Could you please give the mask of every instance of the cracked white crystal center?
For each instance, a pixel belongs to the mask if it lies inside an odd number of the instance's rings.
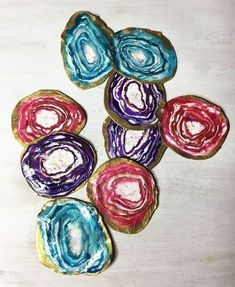
[[[144,103],[142,99],[142,94],[140,90],[139,91],[139,86],[135,83],[131,83],[128,87],[126,94],[127,100],[128,98],[129,103],[133,105],[139,109],[145,108],[144,107]]]
[[[187,128],[192,135],[198,134],[199,133],[205,128],[204,125],[203,126],[200,122],[194,121],[190,121],[186,122],[186,124]]]
[[[121,197],[131,201],[137,201],[141,199],[140,188],[138,182],[122,182],[124,183],[120,183],[116,186],[115,191],[116,194],[121,196]]]
[[[58,149],[54,151],[49,155],[47,156],[43,163],[43,165],[46,170],[48,174],[55,174],[63,172],[65,172],[68,167],[74,163],[74,156],[72,152],[67,150]]]
[[[36,122],[43,127],[48,128],[54,125],[58,122],[58,116],[56,112],[54,111],[47,110],[45,109],[41,109],[43,110],[39,110],[36,114]]]

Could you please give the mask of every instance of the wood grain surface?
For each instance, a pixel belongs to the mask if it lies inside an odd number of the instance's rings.
[[[234,130],[235,118],[235,29],[234,24],[235,4],[234,0],[177,0],[113,1],[109,0],[97,1],[61,1],[45,0],[39,1],[21,0],[0,0],[0,9],[0,148],[1,169],[0,176],[1,193],[0,206],[0,287],[65,287],[75,286],[84,287],[140,287],[144,286],[179,287],[183,286],[210,287],[235,287],[235,171],[235,134]],[[60,35],[69,17],[78,10],[86,10],[98,14],[115,31],[128,27],[143,27],[161,31],[171,40],[176,49],[178,57],[178,70],[176,76],[165,85],[168,99],[181,95],[192,94],[201,96],[223,107],[230,121],[231,129],[222,149],[213,158],[203,161],[196,161],[183,158],[168,149],[161,162],[154,170],[160,192],[160,204],[148,226],[141,233],[134,235],[127,235],[112,231],[116,247],[116,258],[112,266],[99,276],[93,277],[59,275],[42,266],[38,261],[35,245],[35,226],[37,213],[46,200],[35,195],[23,178],[19,164],[22,148],[15,140],[11,132],[10,116],[15,104],[23,97],[41,89],[58,89],[72,97],[84,106],[88,114],[88,122],[81,134],[93,143],[98,153],[98,165],[107,160],[104,148],[101,126],[107,115],[103,103],[104,84],[96,88],[85,91],[80,90],[70,82],[64,70],[60,49]],[[75,198],[87,199],[85,187],[73,194]]]

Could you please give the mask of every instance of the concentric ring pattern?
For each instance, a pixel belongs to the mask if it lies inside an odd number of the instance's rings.
[[[139,164],[129,159],[120,158],[111,160],[101,165],[89,180],[87,186],[88,196],[103,216],[106,222],[115,230],[125,233],[135,233],[141,231],[148,223],[157,205],[156,185],[153,176],[149,171]]]
[[[77,133],[81,131],[85,125],[86,121],[86,113],[82,106],[61,92],[56,90],[40,90],[24,98],[17,104],[12,114],[12,126],[13,132],[17,140],[23,145],[28,144],[38,138],[54,132],[62,131],[64,132]]]
[[[229,123],[221,108],[199,97],[193,96],[181,96],[168,101],[163,110],[161,121],[161,132],[163,139],[167,145],[178,153],[186,157],[196,159],[205,159],[211,157],[219,150],[227,135],[229,130]]]
[[[99,84],[105,81],[112,69],[110,39],[113,33],[99,17],[87,12],[77,12],[69,20],[61,36],[62,40],[61,46],[61,50],[66,71],[70,79],[79,87],[85,89],[97,86]]]
[[[87,180],[91,175],[94,169],[96,162],[96,156],[93,148],[89,142],[78,136],[66,133],[55,133],[47,136],[35,143],[28,146],[25,150],[22,157],[21,162],[22,171],[25,178],[28,183],[37,194],[46,197],[55,197],[64,196],[69,194],[76,189],[80,188]]]
[[[144,130],[132,130],[124,128],[116,123],[112,119],[108,117],[105,121],[103,125],[103,133],[105,141],[105,146],[107,154],[110,158],[115,158],[126,157],[134,160],[138,162],[144,166],[150,169],[154,167],[161,159],[166,147],[163,143],[160,133],[158,125],[152,127]]]
[[[138,28],[127,28],[114,34],[112,39],[113,53],[113,60],[116,70],[128,77],[137,79],[141,81],[153,83],[162,83],[171,79],[175,74],[177,66],[177,59],[175,50],[170,41],[160,32]]]
[[[111,118],[122,126],[132,129],[145,129],[148,127],[155,125],[158,121],[160,111],[165,101],[165,91],[163,86],[159,85],[142,83],[136,80],[127,78],[115,72],[110,78],[106,85],[105,94],[105,106]]]
[[[100,216],[92,204],[69,198],[62,198],[47,202],[43,207],[41,211],[38,215],[36,244],[40,262],[55,271],[60,273],[69,274],[81,274],[92,275],[97,274],[104,270],[110,265],[112,257],[112,242],[107,230],[104,225]]]

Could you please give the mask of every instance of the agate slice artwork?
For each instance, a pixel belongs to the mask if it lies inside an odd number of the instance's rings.
[[[175,50],[170,41],[160,32],[138,28],[128,28],[115,33],[112,38],[113,54],[113,62],[116,70],[125,76],[130,78],[134,78],[141,81],[151,83],[163,83],[171,79],[175,74],[177,66],[177,59]]]
[[[112,63],[110,40],[113,33],[112,31],[99,17],[88,12],[76,12],[69,20],[61,36],[62,39],[61,44],[61,51],[63,58],[65,69],[71,81],[75,83],[79,87],[83,89],[94,87],[104,82],[113,68]]]
[[[24,145],[31,143],[36,139],[51,133],[61,131],[73,133],[79,133],[85,125],[86,121],[86,113],[82,106],[61,92],[56,90],[40,90],[22,99],[16,106],[12,114],[12,127],[14,135],[19,142]]]
[[[39,195],[46,197],[58,197],[67,195],[83,186],[92,173],[96,164],[96,155],[94,150],[90,143],[84,139],[82,137],[66,133],[58,133],[54,134],[51,134],[32,144],[27,147],[22,155],[21,164],[23,174],[26,180],[33,190]]]
[[[88,181],[87,189],[89,198],[103,216],[105,221],[115,230],[125,233],[136,233],[142,230],[146,226],[157,206],[157,189],[154,178],[150,172],[139,164],[131,160],[123,158],[113,159],[101,165]]]
[[[167,145],[178,153],[186,157],[194,159],[206,159],[214,155],[221,147],[229,131],[229,123],[224,113],[221,108],[199,97],[193,96],[181,96],[168,101],[163,109],[161,121],[161,133],[164,140]]]
[[[229,122],[221,108],[197,96],[183,96],[174,98],[167,102],[164,83],[173,78],[177,69],[177,59],[176,52],[170,41],[161,32],[140,28],[127,28],[115,33],[96,15],[89,12],[80,11],[71,16],[61,35],[61,51],[64,67],[70,80],[81,89],[93,88],[108,79],[104,92],[104,105],[108,115],[103,125],[103,133],[107,155],[110,159],[104,163],[93,173],[97,160],[95,151],[90,142],[78,135],[85,125],[87,118],[85,110],[75,101],[58,90],[40,90],[21,100],[16,106],[12,114],[12,129],[17,140],[25,147],[21,159],[22,172],[28,184],[38,195],[53,199],[45,204],[38,215],[36,239],[36,246],[40,262],[53,271],[64,274],[76,274],[95,275],[105,270],[111,263],[114,251],[111,238],[104,222],[115,230],[123,233],[132,234],[142,231],[148,224],[158,205],[158,191],[154,176],[150,170],[159,163],[167,147],[188,158],[197,159],[207,159],[214,155],[221,147],[229,131]],[[92,203],[64,197],[84,186],[87,182],[87,196]]]
[[[157,125],[145,130],[133,130],[127,129],[119,125],[110,118],[108,117],[105,121],[103,125],[103,136],[104,134],[106,152],[109,158],[117,158],[124,157],[132,159],[138,162],[147,168],[152,169],[155,165],[159,163],[165,151],[166,147],[162,140],[159,129],[159,126]]]
[[[36,244],[38,255],[40,262],[54,271],[65,274],[78,274],[93,275],[98,274],[104,270],[110,265],[112,258],[112,242],[108,232],[103,222],[101,217],[93,206],[89,203],[82,201],[69,198],[59,198],[61,199],[52,200],[46,203],[38,215],[36,237]]]
[[[163,85],[148,84],[140,82],[136,80],[127,78],[115,72],[110,78],[106,85],[105,94],[105,98],[104,100],[106,109],[110,117],[120,125],[127,128],[132,129],[145,129],[151,126],[154,126],[158,122],[160,111],[165,102],[165,91]]]

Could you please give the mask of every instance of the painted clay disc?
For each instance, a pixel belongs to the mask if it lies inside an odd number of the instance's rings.
[[[141,231],[146,226],[157,206],[157,198],[155,181],[151,173],[141,165],[129,159],[120,158],[111,160],[101,165],[89,180],[87,186],[88,196],[103,216],[106,222],[115,230],[125,233],[135,233]]]
[[[108,232],[103,223],[101,217],[93,206],[89,203],[69,198],[62,198],[60,199],[52,200],[46,203],[38,215],[37,226],[36,244],[40,262],[54,271],[65,274],[77,274],[94,275],[100,273],[110,265],[112,257],[112,242]]]
[[[45,137],[35,143],[28,146],[25,150],[22,156],[21,163],[22,171],[25,178],[28,183],[37,194],[46,197],[57,197],[64,196],[83,186],[92,173],[96,164],[96,156],[93,148],[89,142],[78,136],[66,133],[56,133]]]
[[[163,139],[167,145],[178,153],[186,157],[194,159],[206,159],[214,155],[220,148],[226,137],[229,130],[229,123],[221,108],[199,97],[193,96],[182,96],[173,99],[167,102],[163,110],[161,120],[161,131]]]
[[[111,52],[110,39],[113,33],[111,29],[107,27],[105,23],[97,16],[87,12],[76,12],[69,20],[61,36],[62,40],[61,45],[61,51],[63,58],[65,69],[71,81],[75,83],[79,88],[85,89],[97,86],[105,81],[112,69]]]
[[[19,142],[24,145],[28,144],[38,138],[53,132],[63,131],[73,133],[79,133],[85,125],[86,121],[86,114],[83,108],[76,102],[61,92],[56,90],[40,90],[24,98],[16,105],[12,115],[12,127],[14,135]]]
[[[104,134],[106,152],[109,158],[117,158],[124,157],[129,158],[138,162],[144,166],[150,169],[160,162],[162,156],[165,151],[166,147],[163,142],[160,133],[158,125],[145,130],[132,130],[124,128],[116,123],[112,119],[108,117],[105,121],[103,125],[103,136]]]
[[[113,53],[113,60],[116,70],[127,77],[134,78],[140,81],[151,83],[163,83],[171,79],[175,74],[177,66],[177,59],[175,50],[170,41],[160,32],[138,28],[127,28],[114,34],[112,39]]]
[[[161,109],[165,102],[165,91],[162,85],[159,85],[142,83],[136,80],[127,78],[117,73],[113,73],[106,85],[105,94],[105,106],[107,111],[112,119],[122,126],[131,129],[145,129],[151,126],[155,126],[158,121]]]

